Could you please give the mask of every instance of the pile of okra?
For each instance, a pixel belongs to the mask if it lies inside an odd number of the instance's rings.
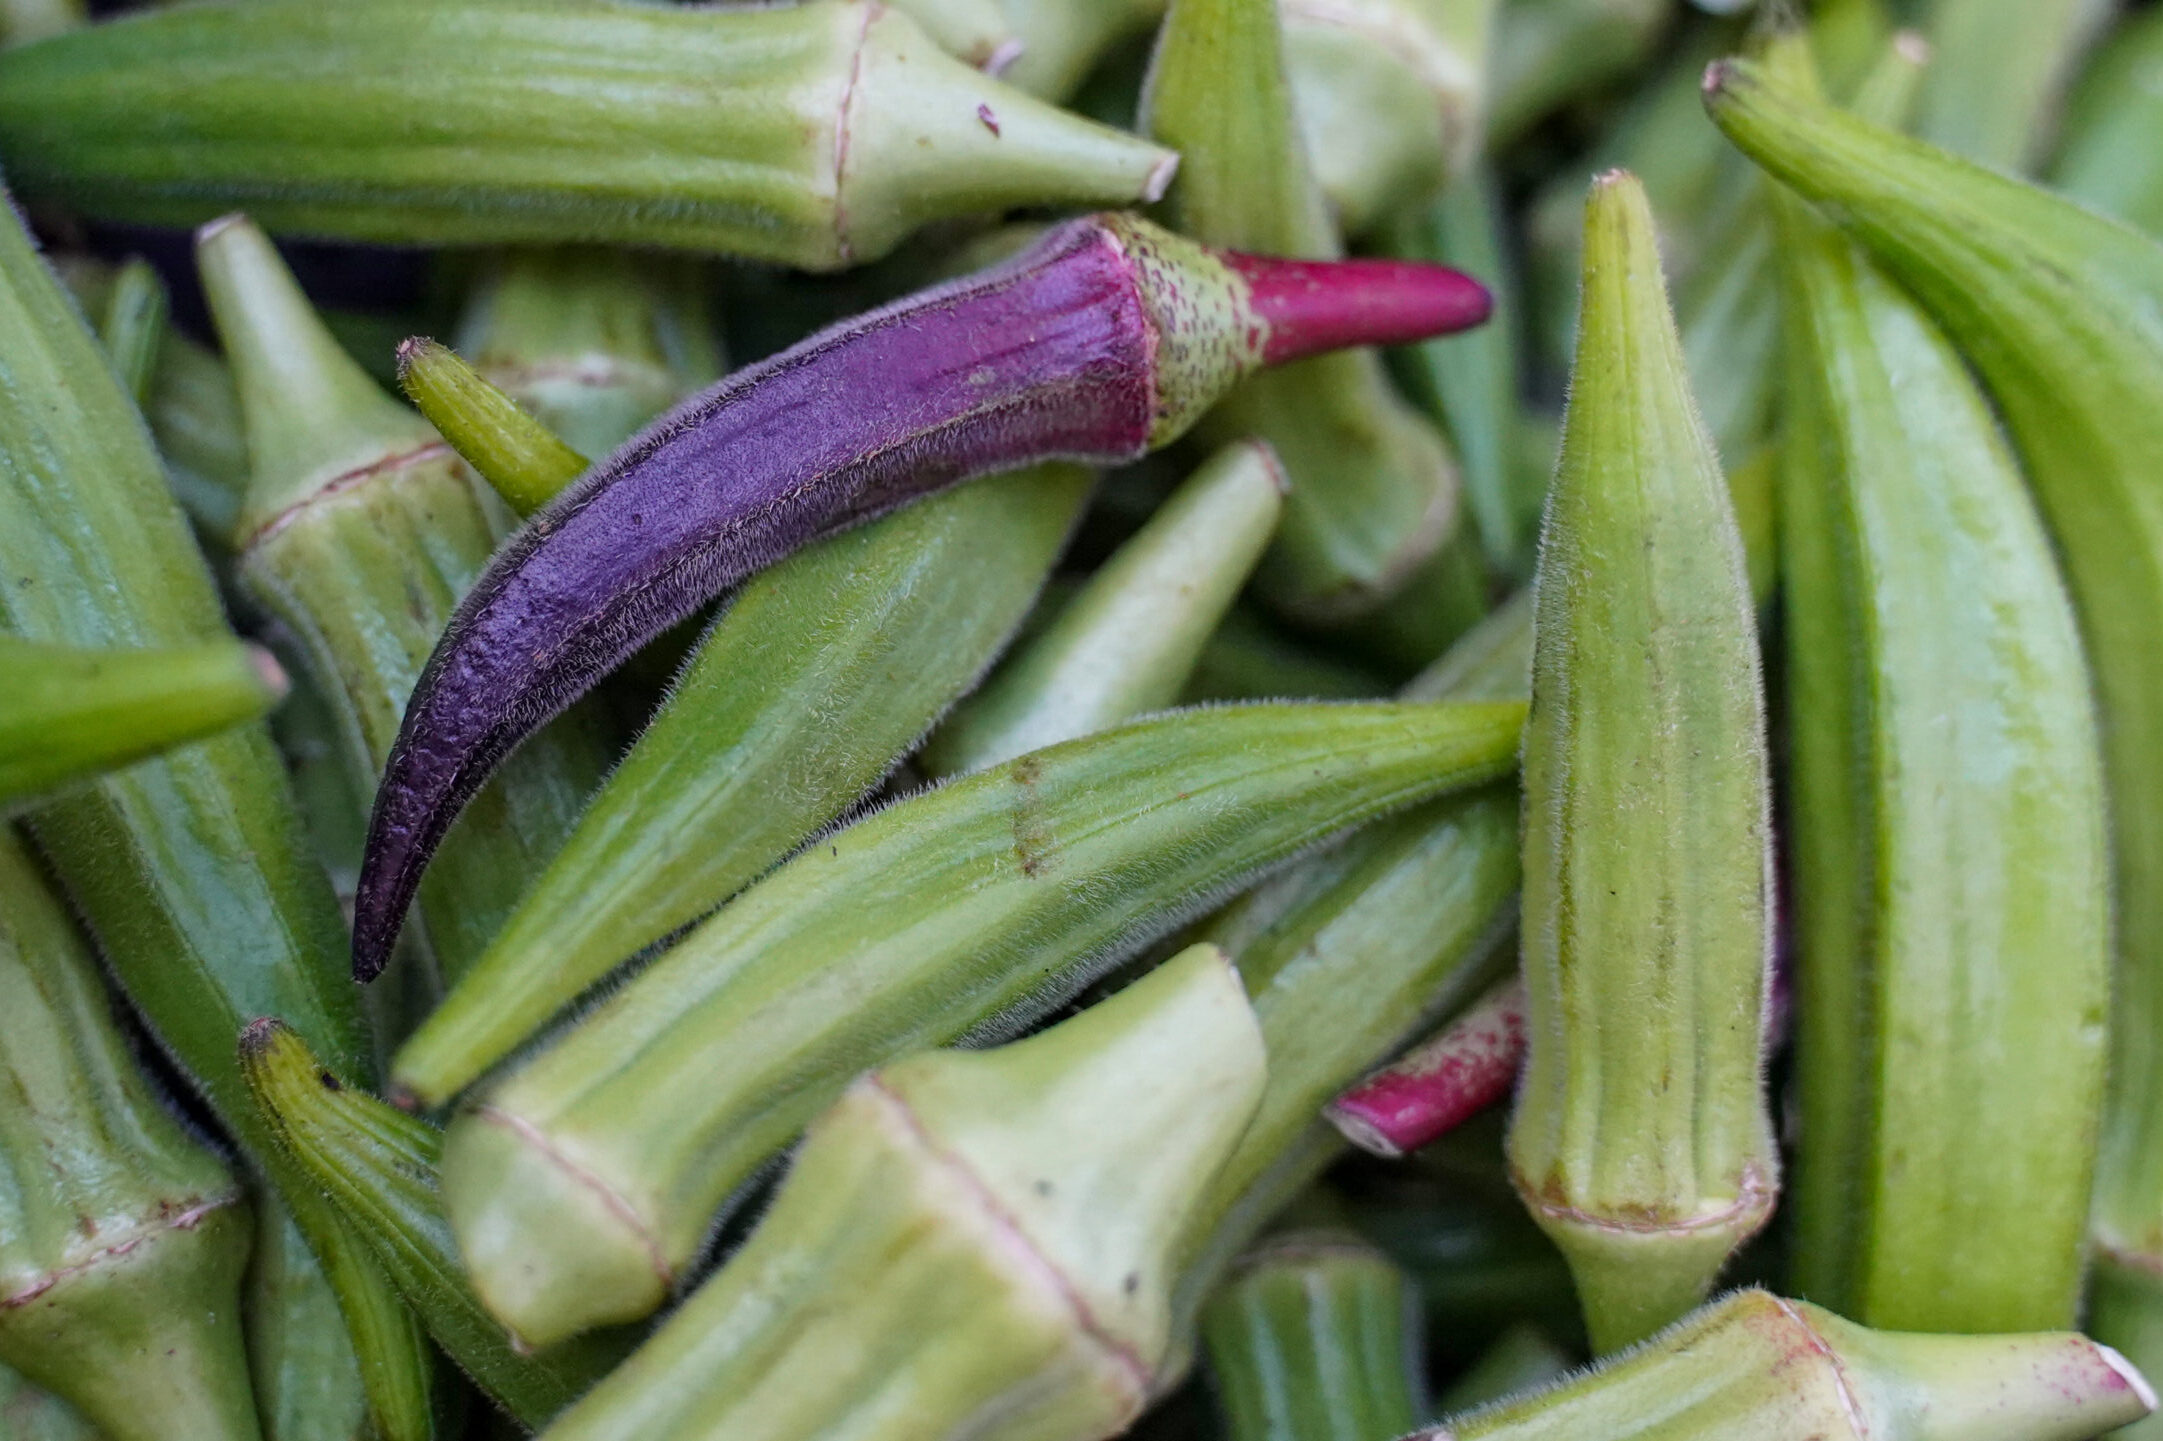
[[[2163,1043],[2163,5],[2116,0],[0,0],[0,1410],[0,1441],[2057,1441],[2162,1437]]]

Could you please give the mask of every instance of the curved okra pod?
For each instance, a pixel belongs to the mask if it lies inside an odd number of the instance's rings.
[[[1119,205],[1158,197],[1177,159],[1164,149],[1053,108],[942,54],[906,15],[870,0],[784,6],[654,6],[606,0],[484,0],[454,7],[418,0],[324,7],[313,0],[218,0],[140,12],[0,55],[0,153],[13,185],[107,219],[194,225],[241,206],[274,231],[409,244],[539,244],[586,241],[699,250],[829,270],[877,258],[931,219],[1030,205]]]
[[[377,799],[354,924],[354,970],[365,980],[380,968],[429,855],[463,804],[510,749],[639,646],[722,591],[812,541],[970,477],[1062,456],[1106,462],[1132,459],[1179,436],[1226,388],[1259,367],[1358,342],[1407,339],[1478,322],[1488,303],[1478,283],[1444,268],[1373,260],[1328,266],[1211,252],[1133,217],[1109,214],[1065,223],[1014,260],[829,329],[692,399],[586,477],[516,535],[475,584],[416,686]]]
[[[403,342],[396,353],[400,387],[438,433],[522,519],[538,511],[591,466],[589,460],[449,348],[431,339],[416,337]]]
[[[246,726],[101,778],[30,813],[27,826],[136,1007],[236,1140],[279,1189],[323,1268],[305,1283],[335,1287],[384,1441],[427,1435],[429,1359],[412,1319],[318,1193],[297,1177],[262,1128],[233,1056],[232,1037],[254,1015],[278,1015],[353,1074],[368,1071],[357,997],[337,964],[343,927],[334,891],[310,850],[278,760],[262,727]],[[6,205],[0,207],[0,628],[27,640],[87,647],[182,646],[229,638],[208,572],[173,501],[142,421],[116,383],[111,367]]]
[[[0,1361],[69,1401],[114,1441],[147,1441],[178,1436],[214,1441],[255,1441],[259,1434],[241,1330],[240,1283],[252,1229],[239,1182],[201,1142],[187,1135],[153,1095],[111,1018],[110,1004],[90,950],[13,827],[0,823]]]
[[[1169,714],[1035,753],[906,799],[813,844],[719,912],[452,1122],[444,1154],[444,1200],[480,1294],[516,1334],[536,1343],[653,1310],[697,1253],[716,1210],[855,1073],[915,1047],[1011,1031],[1215,898],[1311,845],[1405,804],[1506,774],[1522,707],[1495,706],[1258,705]]]
[[[261,717],[286,694],[287,679],[267,651],[231,639],[192,646],[142,650],[90,649],[36,643],[0,634],[0,674],[8,678],[0,691],[0,812],[14,810],[26,800]]]
[[[538,1355],[514,1349],[468,1285],[435,1192],[441,1133],[429,1124],[353,1088],[318,1063],[295,1033],[281,1023],[263,1019],[242,1032],[240,1047],[242,1070],[280,1141],[346,1214],[449,1357],[510,1414],[529,1427],[545,1423],[621,1359],[632,1343],[626,1335],[594,1335]]]
[[[2084,1441],[2152,1412],[2156,1395],[2141,1374],[2108,1348],[2070,1333],[1951,1337],[1865,1329],[1816,1306],[1746,1289],[1703,1308],[1640,1347],[1542,1393],[1453,1418],[1406,1441]]]
[[[605,455],[686,394],[712,384],[727,369],[713,321],[704,261],[589,247],[509,250],[493,256],[479,269],[453,342],[481,372],[571,447],[587,455]]]
[[[1518,1074],[1526,1044],[1523,985],[1514,976],[1496,986],[1435,1035],[1331,1102],[1324,1114],[1349,1142],[1373,1154],[1395,1159],[1428,1144],[1485,1109],[1507,1099]]]
[[[1004,762],[1024,753],[1104,729],[1174,702],[1205,640],[1236,597],[1275,528],[1283,503],[1283,476],[1267,446],[1251,442],[1228,447],[1203,466],[1064,604],[1046,629],[1030,639],[943,723],[923,752],[921,764],[933,776],[961,774]]]
[[[1253,435],[1272,445],[1291,487],[1277,538],[1256,576],[1256,592],[1273,607],[1307,624],[1340,621],[1369,613],[1409,586],[1447,542],[1458,513],[1455,465],[1440,437],[1394,390],[1374,350],[1322,356],[1248,381],[1231,392],[1199,423],[1200,438],[1217,445]],[[1327,260],[1342,254],[1293,113],[1275,0],[1176,0],[1159,36],[1143,98],[1144,128],[1182,152],[1182,170],[1166,206],[1177,228],[1209,245]]]
[[[1533,706],[1525,737],[1522,950],[1530,1045],[1507,1144],[1513,1177],[1529,1209],[1571,1262],[1596,1352],[1634,1343],[1698,1304],[1732,1251],[1762,1226],[1772,1207],[1778,1163],[1763,1084],[1772,933],[1768,766],[1756,623],[1726,484],[1694,404],[1659,265],[1653,218],[1639,186],[1624,172],[1599,177],[1588,207],[1582,315],[1562,452],[1548,502],[1535,581]]]
[[[1239,1260],[1204,1310],[1201,1325],[1212,1389],[1230,1441],[1371,1441],[1405,1434],[1427,1415],[1419,1369],[1415,1298],[1407,1278],[1384,1254],[1348,1235],[1302,1232],[1273,1237]]]
[[[2163,147],[2153,142],[2163,130],[2163,14],[2148,9],[2131,14],[2106,41],[2069,101],[2063,142],[2050,173],[2052,186],[2073,198],[2117,216],[2154,235],[2163,235]]]
[[[2080,60],[2117,7],[2114,0],[1931,0],[1922,28],[1936,56],[1919,101],[1915,130],[1923,139],[1991,167],[2012,172],[2028,171],[2048,156],[2064,94],[2077,73]]]
[[[1264,1046],[1234,971],[1216,948],[1196,945],[1117,994],[1037,1036],[989,1051],[942,1051],[897,1062],[857,1081],[814,1121],[771,1205],[750,1240],[623,1365],[545,1433],[549,1441],[673,1441],[951,1438],[1099,1441],[1122,1433],[1147,1405],[1158,1366],[1171,1343],[1174,1246],[1210,1175],[1233,1146],[1263,1084]]]
[[[2163,621],[2163,374],[2163,244],[2060,198],[1772,87],[1749,65],[1729,62],[1708,73],[1705,94],[1714,119],[1747,153],[1808,198],[1827,203],[1842,226],[1916,297],[1980,374],[2006,422],[2075,597],[2098,689],[2113,833],[2118,961],[2111,1011],[2113,1037],[2094,1213],[2098,1305],[2089,1322],[2103,1338],[2133,1346],[2163,1333],[2163,1177],[2163,776],[2163,692],[2151,639]]]
[[[2044,532],[1987,402],[1949,341],[1838,233],[1787,197],[1781,218],[1788,376],[1780,494],[1794,808],[1798,1105],[1792,1211],[1792,1274],[1798,1291],[1867,1325],[1919,1331],[2016,1331],[2071,1326],[2076,1319],[2104,1076],[2110,972],[2109,867],[2099,738],[2076,620]]]

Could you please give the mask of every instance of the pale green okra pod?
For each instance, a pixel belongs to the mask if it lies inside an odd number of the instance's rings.
[[[2062,101],[2085,53],[2116,9],[2116,0],[1931,0],[1922,28],[1935,54],[1920,100],[1916,128],[1921,138],[1989,166],[2016,173],[2030,170],[2049,155]]]
[[[2052,186],[2071,197],[2126,220],[2153,235],[2163,235],[2163,148],[2155,139],[2163,130],[2163,14],[2151,9],[2129,15],[2103,45],[2068,102],[2063,143],[2050,173]]]

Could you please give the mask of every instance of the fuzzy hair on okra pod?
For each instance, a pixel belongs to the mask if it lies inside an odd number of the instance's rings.
[[[1143,1411],[1172,1338],[1175,1243],[1253,1110],[1265,1076],[1264,1040],[1227,956],[1197,944],[1106,1000],[1033,1037],[997,1049],[940,1051],[895,1062],[857,1081],[815,1120],[753,1236],[624,1364],[545,1433],[549,1441],[820,1441],[1103,1441],[1124,1431]]]
[[[2098,694],[2112,830],[2117,962],[2110,1008],[2111,1052],[2091,1230],[2095,1263],[2088,1324],[2100,1337],[2131,1349],[2138,1364],[2163,1355],[2163,1026],[2163,681],[2153,639],[2163,623],[2163,245],[2119,222],[1781,89],[1744,62],[1722,62],[1706,74],[1705,99],[1716,123],[1762,166],[1824,210],[1924,307],[1981,376],[2008,428],[2076,602]]]
[[[0,55],[0,159],[23,194],[61,199],[98,218],[190,226],[243,207],[271,231],[403,244],[554,244],[578,241],[705,251],[825,270],[872,261],[933,219],[1032,205],[1105,206],[1156,199],[1177,162],[1170,151],[1054,108],[942,54],[907,15],[871,0],[830,0],[790,6],[657,6],[610,0],[382,0],[326,7],[313,0],[217,0],[143,11]]]
[[[1582,313],[1562,450],[1548,500],[1535,581],[1532,708],[1525,735],[1522,950],[1529,1051],[1507,1141],[1512,1174],[1527,1206],[1571,1262],[1596,1352],[1634,1343],[1698,1304],[1732,1251],[1761,1227],[1772,1209],[1778,1167],[1763,1079],[1771,947],[1771,847],[1765,717],[1755,617],[1726,483],[1694,403],[1660,268],[1653,217],[1640,186],[1624,171],[1598,177],[1587,210]]]
[[[833,327],[689,400],[582,479],[516,535],[475,583],[416,685],[378,794],[354,920],[354,969],[364,980],[381,968],[427,860],[460,809],[510,749],[644,643],[718,594],[808,543],[974,476],[1058,458],[1121,463],[1175,440],[1227,389],[1258,368],[1349,345],[1402,341],[1479,323],[1489,302],[1478,282],[1442,267],[1390,261],[1302,262],[1211,251],[1134,217],[1113,214],[1066,222],[1014,260]]]

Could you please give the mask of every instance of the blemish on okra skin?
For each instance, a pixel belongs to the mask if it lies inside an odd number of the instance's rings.
[[[1046,809],[1039,787],[1042,771],[1040,763],[1032,753],[1010,762],[1009,773],[1018,788],[1013,817],[1014,853],[1024,876],[1036,879],[1055,866],[1057,854],[1056,838],[1046,818]]]

